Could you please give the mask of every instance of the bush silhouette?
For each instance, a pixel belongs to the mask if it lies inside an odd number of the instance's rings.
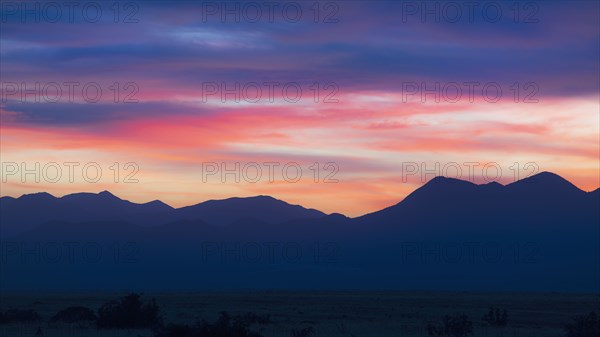
[[[503,327],[507,325],[508,321],[508,317],[507,310],[503,308],[502,312],[499,308],[491,307],[490,307],[489,311],[483,316],[482,320],[490,326],[501,327]]]
[[[171,324],[161,329],[155,336],[158,337],[262,337],[260,334],[250,331],[249,327],[252,323],[249,321],[248,316],[231,316],[226,312],[221,312],[220,316],[216,322],[211,324],[204,321],[198,323],[194,326]]]
[[[26,323],[34,322],[38,322],[42,320],[40,314],[33,310],[27,310],[11,309],[3,313],[0,312],[0,324]]]
[[[472,333],[472,322],[470,321],[468,316],[463,314],[464,315],[458,315],[452,316],[446,315],[443,320],[443,325],[428,324],[428,335],[431,337],[466,337]]]
[[[566,334],[565,337],[595,337],[600,336],[600,319],[595,312],[592,312],[587,315],[583,316],[578,316],[574,318],[572,323],[565,325]]]
[[[162,319],[160,316],[160,310],[153,298],[149,303],[145,304],[141,301],[141,294],[132,293],[122,298],[108,302],[102,305],[98,311],[98,317],[97,324],[98,328],[117,328],[121,329],[138,328],[151,328],[156,326],[162,324]]]
[[[59,312],[51,318],[50,322],[55,323],[74,323],[89,322],[96,321],[98,318],[94,312],[90,309],[86,307],[74,306],[65,309]]]

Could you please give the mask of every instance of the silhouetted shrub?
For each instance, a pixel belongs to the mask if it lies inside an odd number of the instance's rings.
[[[26,323],[34,322],[38,322],[42,320],[40,314],[33,310],[27,310],[11,309],[3,313],[0,313],[0,324]]]
[[[501,327],[503,327],[507,325],[508,321],[508,317],[507,310],[503,308],[502,312],[499,308],[491,307],[490,306],[489,312],[484,315],[482,320],[490,326]]]
[[[160,314],[160,310],[154,299],[145,304],[141,301],[141,294],[133,293],[117,300],[110,301],[102,305],[98,311],[98,317],[97,324],[98,328],[117,328],[121,329],[138,328],[148,328],[155,327],[163,323]]]
[[[569,324],[565,325],[566,334],[565,337],[595,337],[600,336],[600,319],[595,312],[592,312],[587,315],[583,316],[578,316],[573,319],[574,322]]]
[[[450,316],[446,315],[443,320],[443,325],[428,324],[428,335],[431,337],[466,337],[472,333],[472,322],[470,321],[468,316],[463,314],[464,315],[460,315]]]
[[[95,313],[90,309],[86,307],[74,306],[65,309],[59,312],[51,318],[50,322],[55,323],[73,323],[90,322],[95,321],[98,319]]]
[[[311,327],[306,327],[308,328],[303,328],[298,330],[294,329],[291,332],[291,336],[294,337],[307,337],[312,336],[313,332],[314,334],[314,329]]]
[[[203,321],[193,326],[171,324],[161,329],[155,336],[158,337],[262,337],[260,334],[253,332],[248,329],[250,324],[246,316],[231,316],[226,312],[221,312],[220,316],[216,322],[211,324]]]

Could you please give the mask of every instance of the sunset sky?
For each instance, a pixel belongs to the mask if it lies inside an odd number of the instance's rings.
[[[597,1],[518,3],[495,2],[503,14],[477,6],[469,19],[466,7],[458,21],[446,2],[430,2],[432,14],[423,14],[425,2],[350,1],[326,2],[301,1],[276,7],[271,18],[264,2],[254,2],[255,7],[240,7],[240,14],[223,14],[224,2],[212,2],[212,7],[179,0],[165,4],[139,1],[118,3],[118,19],[112,2],[101,2],[102,14],[97,23],[81,14],[86,2],[74,9],[72,23],[66,8],[56,21],[56,8],[38,8],[40,15],[23,12],[22,2],[2,3],[0,41],[2,197],[45,191],[57,196],[71,193],[109,191],[122,198],[141,203],[157,199],[178,207],[207,200],[241,196],[266,195],[308,207],[356,216],[394,204],[437,174],[413,174],[404,181],[403,169],[415,163],[435,172],[436,162],[451,176],[457,176],[456,165],[462,169],[461,179],[469,179],[467,163],[475,163],[473,182],[485,182],[483,166],[493,161],[502,171],[495,180],[506,183],[514,182],[518,164],[519,179],[539,170],[556,172],[588,192],[600,186],[599,22]],[[263,177],[254,182],[228,174],[224,183],[219,172],[203,178],[203,172],[215,163],[234,170],[237,161],[242,169],[250,163],[259,163]],[[48,167],[49,177],[6,173],[14,168],[11,163]],[[102,169],[102,177],[95,183],[84,180],[81,168],[91,162]],[[292,162],[303,168],[300,181],[282,177],[282,168]],[[55,168],[48,163],[59,163],[63,175],[53,183]],[[241,89],[221,97],[220,85],[233,90],[238,82]],[[279,163],[270,182],[266,163]],[[73,181],[69,181],[67,162],[75,162]],[[80,91],[88,83],[93,84],[85,97]],[[114,163],[119,163],[119,178],[115,183]],[[103,89],[95,104],[95,86]],[[69,98],[69,83],[78,82]],[[275,83],[272,98],[266,83]],[[315,183],[315,163],[319,165],[319,178]],[[477,82],[471,95],[467,84]],[[254,178],[255,166],[245,172]],[[138,167],[128,183],[123,180]],[[119,85],[116,103],[114,82]],[[263,95],[257,100],[257,84]],[[458,86],[463,95],[455,99]],[[487,177],[497,175],[491,167]],[[422,96],[422,83],[429,94]],[[63,94],[57,99],[57,85]],[[287,173],[295,177],[294,166]],[[503,93],[496,99],[498,87]]]

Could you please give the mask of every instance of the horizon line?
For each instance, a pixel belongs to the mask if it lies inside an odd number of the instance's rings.
[[[206,200],[180,207],[175,207],[159,199],[156,199],[144,202],[134,202],[127,199],[123,199],[108,190],[104,190],[99,192],[85,192],[85,191],[66,194],[60,196],[56,196],[51,193],[44,191],[23,194],[17,197],[6,195],[0,195],[0,199],[5,198],[11,198],[16,200],[22,197],[31,195],[46,194],[57,199],[61,199],[68,196],[80,194],[86,194],[99,195],[105,193],[109,194],[117,199],[135,204],[141,205],[159,202],[175,210],[198,205],[212,201],[223,201],[233,199],[248,199],[264,197],[280,201],[292,206],[299,206],[308,210],[313,210],[318,211],[328,216],[338,214],[350,218],[357,218],[374,212],[368,212],[358,216],[350,217],[342,213],[338,212],[327,213],[315,208],[306,207],[300,204],[294,204],[270,195],[261,194],[243,197],[237,196],[233,196],[220,199],[206,199]],[[451,181],[458,181],[468,183],[477,186],[483,186],[492,184],[496,184],[505,187],[534,178],[541,175],[550,175],[555,176],[567,182],[582,192],[587,193],[593,193],[600,190],[600,186],[590,191],[583,190],[567,179],[555,173],[548,171],[542,171],[531,176],[523,178],[507,184],[503,184],[496,181],[492,181],[485,183],[478,184],[474,182],[467,180],[444,176],[441,175],[433,177],[409,193],[402,199],[386,207],[382,208],[383,209],[396,205],[402,202],[416,191],[432,182],[441,178]]]

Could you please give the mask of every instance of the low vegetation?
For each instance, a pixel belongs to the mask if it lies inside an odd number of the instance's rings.
[[[508,322],[508,315],[506,309],[501,309],[494,307],[490,307],[489,311],[482,318],[483,322],[489,326],[496,327],[503,327],[507,326]]]
[[[250,312],[239,315],[231,315],[223,310],[216,321],[210,323],[204,320],[200,320],[192,325],[186,324],[172,324],[164,325],[160,310],[154,299],[143,301],[142,294],[133,293],[104,303],[96,312],[88,307],[78,306],[69,307],[58,312],[50,318],[49,323],[68,324],[79,324],[80,328],[96,327],[100,329],[143,329],[147,333],[152,332],[154,337],[264,337],[260,334],[265,330],[258,326],[274,324],[269,315],[261,315]],[[428,337],[468,337],[473,335],[473,323],[466,314],[445,315],[440,321],[427,324]],[[563,334],[558,331],[553,335],[565,337],[600,337],[600,317],[594,311],[588,314],[574,317],[571,322],[565,325]],[[38,312],[31,310],[11,309],[0,313],[0,324],[4,325],[19,324],[35,324],[39,327],[37,335],[42,336],[42,317]],[[507,310],[491,306],[488,311],[483,315],[481,327],[506,327],[509,323]],[[291,337],[309,337],[318,336],[314,328],[306,325],[315,321],[301,321],[302,327],[288,330]],[[341,336],[349,335],[343,322],[337,326]],[[49,325],[50,329],[58,327]]]
[[[566,333],[565,337],[596,337],[600,336],[600,319],[595,312],[592,312],[587,315],[582,316],[578,316],[574,318],[572,323],[565,325],[565,329]]]
[[[27,323],[38,322],[42,320],[42,318],[40,314],[33,310],[27,310],[11,309],[4,312],[5,313],[0,312],[0,324],[8,324],[23,323]]]
[[[433,337],[464,337],[468,336],[472,333],[473,329],[473,325],[471,321],[467,315],[461,314],[463,315],[456,315],[452,316],[446,315],[443,320],[441,324],[429,324],[427,328],[428,332],[428,336]]]
[[[68,323],[66,324],[92,322],[97,321],[98,318],[94,311],[86,307],[78,306],[74,306],[65,309],[59,312],[51,318],[50,322],[53,323]]]
[[[258,333],[254,332],[249,329],[251,324],[258,323],[265,320],[253,314],[241,316],[231,316],[226,312],[221,312],[220,316],[215,323],[209,323],[205,321],[200,322],[193,326],[170,324],[159,330],[154,337],[263,337]]]
[[[152,328],[162,325],[162,320],[160,313],[160,309],[153,298],[148,304],[141,301],[142,294],[133,293],[119,299],[110,301],[102,305],[98,311],[97,327],[101,329],[129,329]]]

